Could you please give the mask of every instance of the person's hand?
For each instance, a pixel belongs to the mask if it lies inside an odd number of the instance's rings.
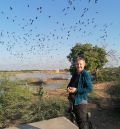
[[[76,90],[76,88],[74,87],[68,87],[67,90],[69,93],[74,93]]]

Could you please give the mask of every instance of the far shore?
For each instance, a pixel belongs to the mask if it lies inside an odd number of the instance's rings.
[[[0,73],[6,72],[7,73],[19,73],[30,72],[31,73],[32,72],[37,73],[41,72],[39,73],[54,73],[52,74],[57,73],[65,73],[70,71],[67,69],[64,70],[60,69],[57,69],[53,70],[14,70],[8,71],[2,70],[4,71],[0,70]]]

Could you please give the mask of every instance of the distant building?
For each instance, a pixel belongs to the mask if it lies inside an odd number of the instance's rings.
[[[57,73],[59,73],[61,71],[58,69],[54,71]]]

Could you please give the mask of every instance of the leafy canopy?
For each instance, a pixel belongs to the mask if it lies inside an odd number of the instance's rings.
[[[75,69],[75,61],[78,56],[83,57],[85,59],[86,63],[86,69],[92,72],[94,72],[98,69],[102,68],[108,61],[107,58],[107,54],[105,49],[103,48],[101,48],[97,46],[91,46],[93,45],[88,43],[84,44],[77,43],[71,50],[70,54],[67,57],[68,59],[71,63],[70,72],[73,72]]]

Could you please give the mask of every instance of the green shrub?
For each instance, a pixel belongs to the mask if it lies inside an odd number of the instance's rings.
[[[120,80],[120,68],[119,67],[117,68],[105,68],[98,71],[97,71],[96,75],[96,79],[94,79],[98,82],[112,81],[116,81]]]
[[[114,83],[114,85],[106,90],[106,92],[112,97],[110,98],[115,98],[119,100],[120,100],[120,81],[116,82],[118,83]]]
[[[28,122],[30,121],[31,122],[43,120],[53,118],[60,116],[63,116],[64,114],[65,109],[66,105],[66,103],[61,100],[58,99],[57,101],[55,98],[51,98],[53,99],[48,99],[37,101],[39,102],[32,104],[34,105],[31,105],[30,109],[32,109],[31,112],[31,114],[29,114],[29,117],[27,116],[24,117],[24,120]]]
[[[16,82],[13,82],[8,79],[4,77],[2,79],[1,77],[0,84],[0,127],[4,127],[8,125],[7,124],[13,120],[18,119],[22,119],[20,118],[24,115],[23,113],[26,109],[26,108],[31,102],[32,93],[31,95],[30,91],[26,90],[26,89],[27,88],[16,85]]]
[[[21,124],[22,123],[25,123],[37,121],[47,119],[53,118],[64,115],[65,106],[66,106],[65,102],[61,100],[58,98],[47,99],[43,99],[43,93],[44,95],[43,88],[41,87],[39,88],[37,96],[34,97],[31,92],[22,85],[18,85],[18,82],[13,82],[6,78],[2,78],[0,82],[0,128],[6,127],[13,123],[14,123],[15,120],[19,120]],[[34,99],[34,103],[33,101],[30,101]]]

